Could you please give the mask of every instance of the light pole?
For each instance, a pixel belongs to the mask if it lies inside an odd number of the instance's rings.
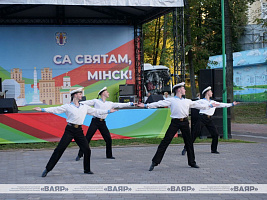
[[[222,24],[222,47],[223,65],[223,102],[226,103],[227,103],[227,97],[226,80],[226,66],[225,51],[225,29],[224,12],[224,0],[221,0],[221,6]],[[227,118],[227,108],[223,108],[223,137],[224,139],[228,139],[228,135]]]

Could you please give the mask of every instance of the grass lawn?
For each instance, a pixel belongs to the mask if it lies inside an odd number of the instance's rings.
[[[53,149],[57,146],[58,142],[49,142],[45,143],[34,143],[14,144],[1,144],[0,146],[0,150],[19,149],[38,149],[51,148]],[[139,138],[137,139],[116,139],[112,140],[112,146],[117,146],[138,145],[146,145],[150,144],[151,145],[153,144],[157,145],[161,142],[162,138]],[[105,140],[98,140],[96,141],[94,140],[90,142],[90,147],[105,147],[106,145],[104,141]],[[246,141],[231,139],[229,140],[219,139],[219,142],[224,142],[245,143],[252,143]],[[183,140],[182,137],[176,137],[172,140],[171,144],[183,144]],[[208,139],[196,139],[195,143],[211,143],[211,138],[206,138]],[[77,147],[77,145],[75,142],[71,142],[69,146],[70,147]]]
[[[231,122],[237,123],[241,123],[258,124],[267,124],[266,109],[266,103],[243,103],[236,106],[234,107],[235,119],[235,120]]]

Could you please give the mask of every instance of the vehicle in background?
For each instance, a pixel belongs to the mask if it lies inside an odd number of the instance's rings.
[[[170,71],[168,67],[161,65],[156,65],[154,66],[150,64],[146,63],[144,65],[144,83],[145,93],[146,95],[149,93],[153,95],[157,95],[155,94],[161,95],[165,92],[168,92],[170,95],[172,88],[172,81]]]

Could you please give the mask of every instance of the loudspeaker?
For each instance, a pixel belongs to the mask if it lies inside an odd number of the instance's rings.
[[[150,95],[146,101],[145,103],[149,103],[156,102],[162,100],[164,100],[163,95]]]
[[[213,98],[222,98],[223,84],[223,70],[221,69],[212,69],[213,73],[213,89],[212,87],[213,94]]]
[[[223,82],[223,70],[221,69],[203,69],[199,70],[199,80],[198,78],[199,84],[199,90],[201,95],[202,95],[202,91],[209,86],[213,87],[212,88],[213,94],[213,98],[222,98]]]
[[[18,108],[16,102],[14,98],[7,98],[3,99],[0,99],[0,114],[7,113],[18,113]]]
[[[135,85],[133,84],[127,84],[125,85],[119,85],[119,96],[128,96],[135,95]]]
[[[119,103],[126,103],[131,102],[135,102],[135,97],[133,96],[119,96]]]
[[[209,86],[213,87],[213,80],[212,69],[200,69],[199,72],[198,83],[199,81],[199,91],[201,95],[202,93],[202,91]]]

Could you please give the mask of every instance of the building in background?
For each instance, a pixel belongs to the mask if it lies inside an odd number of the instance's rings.
[[[257,19],[262,20],[267,20],[267,0],[256,0],[252,5],[248,5],[249,9],[248,10],[248,23],[246,27],[245,26],[245,31],[244,35],[240,38],[239,42],[241,46],[241,50],[243,51],[247,50],[263,48],[267,47],[267,28],[262,25],[264,24],[258,24],[258,23]]]
[[[63,85],[60,89],[59,91],[60,93],[60,104],[65,104],[70,103],[71,99],[70,91],[80,88],[84,88],[80,86],[71,86],[71,79],[69,75],[68,77],[66,72],[66,76],[63,77]],[[83,91],[83,96],[84,94],[84,89]]]
[[[45,104],[50,105],[54,105],[56,104],[55,97],[55,80],[52,79],[52,69],[48,68],[45,68],[41,70],[41,80],[39,80],[39,91],[40,101],[41,101]]]
[[[11,79],[13,79],[17,81],[20,85],[20,94],[18,98],[20,98],[24,99],[25,97],[25,82],[22,78],[22,70],[18,68],[13,68],[11,71]]]

